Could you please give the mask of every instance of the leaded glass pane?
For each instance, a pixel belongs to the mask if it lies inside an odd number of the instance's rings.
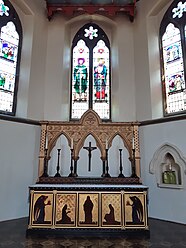
[[[173,16],[173,18],[177,18],[175,17],[181,18],[183,15],[185,11],[186,13],[186,2],[184,3],[183,4],[180,0],[180,2],[178,2],[177,7],[172,10]]]
[[[7,25],[1,28],[0,37],[0,111],[12,112],[14,94],[15,82],[16,71],[17,61],[17,57],[19,40],[19,36],[15,28],[15,26],[13,22],[8,22]]]
[[[177,112],[182,111],[186,109],[185,94],[185,84],[184,73],[183,56],[181,42],[180,30],[177,28],[171,23],[167,26],[166,31],[162,37],[163,54],[164,72],[165,84],[166,104],[167,106],[166,111],[168,114]]]
[[[109,67],[109,51],[108,47],[106,47],[105,43],[103,40],[99,40],[93,50],[93,110],[95,110],[102,119],[109,119],[109,112],[110,108],[109,106],[110,102],[109,101],[110,97],[109,96],[110,92],[109,85],[109,72],[110,74]]]
[[[89,50],[84,41],[82,40],[78,40],[77,45],[73,48],[73,52],[72,77],[72,118],[75,119],[80,119],[84,112],[88,110],[89,106]]]
[[[5,5],[3,0],[0,0],[0,16],[6,15],[4,16],[9,16],[8,10],[9,12],[9,7]]]

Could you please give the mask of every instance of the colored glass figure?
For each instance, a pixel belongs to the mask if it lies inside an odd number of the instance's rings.
[[[1,72],[0,77],[0,87],[4,87],[5,83],[5,77]]]
[[[108,119],[109,117],[109,110],[110,102],[109,103],[110,96],[109,98],[110,93],[109,82],[110,78],[109,71],[109,50],[104,41],[103,40],[99,40],[93,50],[93,108],[99,115],[102,119]]]
[[[9,7],[5,5],[3,0],[0,0],[0,16],[7,15],[5,16],[9,16],[8,10],[9,12]]]
[[[85,43],[81,38],[77,43],[75,47],[73,49],[73,57],[72,84],[72,118],[79,119],[86,110],[88,110],[89,90],[89,78],[88,74],[89,70],[89,50]]]
[[[75,80],[74,88],[76,93],[75,96],[75,100],[82,101],[80,100],[85,100],[86,102],[86,93],[88,81],[87,78],[88,75],[87,68],[84,63],[85,63],[85,59],[83,58],[78,58],[78,64],[75,66],[74,71],[74,82]]]
[[[105,95],[107,75],[107,67],[105,66],[105,62],[104,58],[99,58],[98,60],[98,64],[94,69],[94,86],[96,90],[96,100],[105,99]]]
[[[172,75],[169,79],[169,91],[172,92],[179,90],[181,90],[184,86],[184,81],[183,74],[174,74],[176,75]]]
[[[7,59],[14,60],[14,53],[15,47],[6,42],[5,41],[2,45],[2,53],[3,57]]]

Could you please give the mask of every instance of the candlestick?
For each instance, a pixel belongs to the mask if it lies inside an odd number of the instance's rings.
[[[132,149],[132,162],[131,160],[132,168],[132,173],[131,177],[134,178],[138,178],[138,176],[136,174],[136,169],[135,156],[135,149]]]
[[[45,149],[48,149],[48,136],[46,132],[45,146]]]
[[[73,149],[73,139],[71,139],[71,149]]]
[[[132,149],[136,149],[135,148],[134,136],[132,139]]]
[[[108,149],[108,140],[106,138],[106,149]]]
[[[103,160],[103,172],[101,176],[101,177],[105,177],[106,166],[106,162],[107,161]]]
[[[73,169],[74,171],[73,162],[73,149],[69,149],[71,150],[71,160],[70,171],[70,175],[69,173],[68,177],[74,177]]]
[[[58,154],[57,167],[56,166],[57,174],[56,172],[55,177],[61,177],[61,176],[59,172],[60,168],[59,163],[60,153],[61,149],[56,149],[58,150]]]
[[[120,157],[120,173],[118,177],[120,178],[124,178],[125,177],[122,172],[123,171],[122,160],[122,149],[119,149]]]
[[[106,170],[105,177],[111,177],[109,173],[109,169],[108,160],[108,149],[106,149]]]
[[[59,139],[59,143],[58,141],[59,144],[58,147],[59,145],[58,149],[61,149],[62,148],[61,137],[60,135]]]
[[[48,166],[48,160],[47,155],[48,149],[45,149],[44,160],[44,169],[43,173],[41,177],[48,177],[48,172],[47,174]]]

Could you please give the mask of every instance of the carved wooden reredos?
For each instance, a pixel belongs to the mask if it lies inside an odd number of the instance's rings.
[[[97,146],[100,150],[101,154],[101,158],[103,161],[106,160],[106,143],[108,143],[108,148],[112,146],[112,142],[115,136],[119,135],[123,141],[125,146],[129,153],[130,159],[132,159],[132,148],[135,148],[135,157],[136,173],[139,178],[140,176],[140,158],[139,145],[138,130],[139,122],[103,122],[97,114],[97,113],[92,110],[88,110],[82,117],[79,121],[62,122],[60,121],[41,121],[41,137],[40,144],[39,167],[39,177],[42,175],[44,167],[44,162],[46,143],[47,138],[48,140],[48,144],[47,159],[50,160],[50,154],[58,139],[62,134],[67,138],[69,146],[70,147],[73,139],[73,159],[77,161],[79,158],[79,153],[84,144],[85,139],[90,135],[91,135],[95,138]]]

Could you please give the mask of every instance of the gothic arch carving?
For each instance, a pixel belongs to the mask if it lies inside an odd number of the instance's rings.
[[[167,143],[164,144],[158,148],[154,154],[149,166],[149,171],[150,173],[155,175],[156,177],[157,185],[160,187],[169,187],[178,188],[183,187],[184,175],[185,173],[186,175],[186,159],[183,155],[181,151],[175,146],[171,144]],[[173,170],[175,171],[177,179],[176,180],[175,187],[172,185],[166,185],[163,181],[163,173],[168,170],[172,171]]]
[[[91,132],[86,134],[79,140],[79,141],[77,145],[76,153],[75,156],[79,156],[78,155],[81,149],[82,148],[85,141],[88,136],[90,135],[95,139],[97,147],[98,147],[101,153],[101,157],[102,157],[106,154],[102,154],[102,152],[104,149],[103,145],[100,140],[99,138],[95,133]]]
[[[128,151],[131,158],[132,158],[132,155],[130,147],[132,145],[129,143],[128,142],[127,136],[126,138],[125,135],[119,132],[117,132],[115,133],[114,134],[110,139],[108,142],[109,147],[112,146],[112,143],[114,139],[117,135],[122,139],[124,145]]]
[[[85,113],[79,121],[61,122],[63,121],[45,121],[41,122],[41,135],[40,144],[39,167],[39,176],[43,174],[44,161],[46,145],[47,142],[47,150],[48,148],[47,158],[50,159],[50,154],[59,136],[63,134],[67,139],[70,148],[73,142],[73,156],[74,160],[78,160],[80,150],[82,147],[86,138],[90,135],[92,135],[96,141],[96,143],[101,153],[101,158],[103,161],[106,160],[106,144],[108,144],[108,148],[112,145],[112,141],[115,136],[118,135],[122,138],[124,144],[130,155],[130,158],[132,158],[132,143],[135,142],[135,155],[136,173],[140,178],[140,164],[139,147],[138,130],[139,122],[103,122],[95,111],[90,109]]]

